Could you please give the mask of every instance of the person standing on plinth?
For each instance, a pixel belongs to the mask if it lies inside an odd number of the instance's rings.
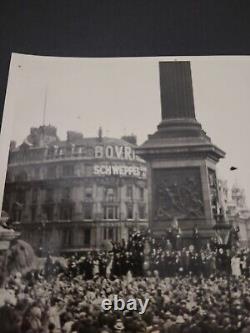
[[[175,217],[174,217],[171,225],[172,235],[172,237],[171,242],[174,250],[178,250],[180,248],[181,238],[181,231],[179,227],[178,219]]]
[[[193,244],[195,248],[196,251],[199,251],[200,247],[200,243],[199,245],[200,242],[199,231],[196,223],[193,228],[192,238],[193,242]]]
[[[231,259],[231,267],[232,275],[236,277],[239,277],[241,274],[240,263],[240,259],[239,255],[235,254]]]
[[[181,240],[182,232],[180,227],[178,227],[176,237],[176,250],[180,250],[181,248],[182,238]]]

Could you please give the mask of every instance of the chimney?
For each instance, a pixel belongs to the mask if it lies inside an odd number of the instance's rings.
[[[10,146],[10,151],[14,150],[16,147],[16,141],[12,140],[11,139]]]
[[[100,141],[101,143],[102,139],[102,127],[99,127],[98,132],[98,141]]]

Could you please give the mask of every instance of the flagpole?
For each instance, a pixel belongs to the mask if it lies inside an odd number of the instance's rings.
[[[46,120],[46,116],[47,102],[48,86],[46,85],[45,89],[44,100],[43,113],[43,117],[42,122],[43,126],[45,126]]]

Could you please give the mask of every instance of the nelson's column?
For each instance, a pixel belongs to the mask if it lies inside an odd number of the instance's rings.
[[[208,239],[214,234],[212,229],[220,210],[220,206],[217,189],[216,164],[226,154],[213,144],[196,119],[195,114],[190,62],[184,61],[176,62],[159,62],[162,118],[157,131],[152,135],[148,135],[148,140],[138,148],[137,154],[147,161],[149,166],[149,218],[151,230],[156,234],[162,234],[177,220],[184,240],[192,237],[194,228],[197,229],[201,238]]]

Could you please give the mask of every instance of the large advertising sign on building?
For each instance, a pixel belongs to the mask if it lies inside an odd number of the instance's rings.
[[[142,179],[146,179],[146,173],[147,169],[145,165],[131,165],[131,161],[138,161],[143,162],[143,160],[138,157],[135,153],[134,149],[130,146],[112,145],[103,146],[99,145],[95,147],[95,158],[105,160],[105,159],[112,160],[122,160],[130,162],[130,165],[125,165],[121,163],[111,163],[95,164],[93,167],[93,174],[100,176],[111,176],[130,177],[134,177]]]
[[[130,146],[110,145],[105,146],[97,145],[99,146],[95,146],[95,158],[104,159],[102,158],[112,159],[131,160],[141,160],[135,153],[132,147]]]
[[[142,179],[146,179],[146,170],[147,170],[145,166],[130,166],[119,164],[110,165],[104,164],[95,164],[93,167],[93,171],[94,175],[103,176],[114,176],[114,175],[123,177],[130,176]]]

